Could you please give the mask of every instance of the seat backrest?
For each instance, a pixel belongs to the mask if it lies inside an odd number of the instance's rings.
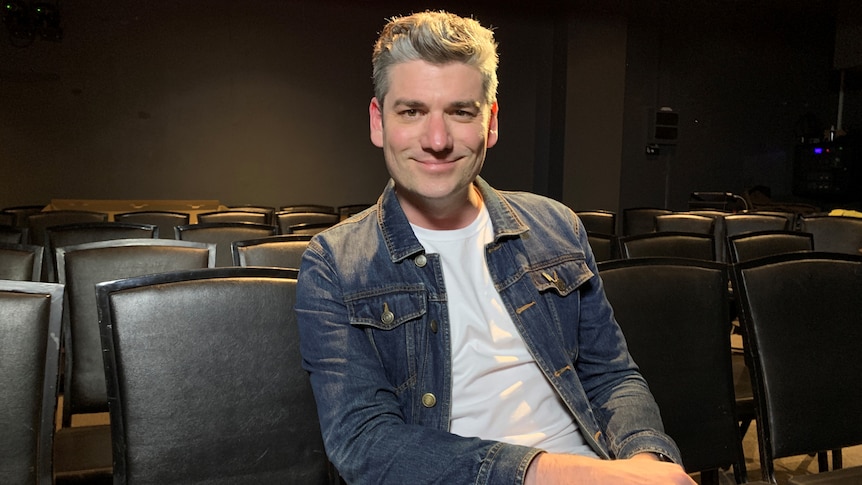
[[[150,224],[158,226],[159,230],[159,238],[166,239],[171,239],[175,238],[175,234],[174,227],[181,225],[185,225],[190,223],[190,214],[188,213],[169,211],[138,211],[134,212],[121,213],[113,215],[116,222],[121,222],[141,224]]]
[[[815,251],[822,252],[836,252],[850,254],[862,254],[862,218],[858,218],[846,216],[827,216],[803,216],[800,220],[800,231],[813,233]]]
[[[772,230],[791,230],[790,223],[786,217],[775,215],[752,213],[744,214],[731,214],[724,217],[727,237],[731,237],[739,234]]]
[[[622,232],[623,236],[627,236],[655,232],[655,217],[658,215],[673,214],[671,210],[659,208],[637,207],[633,208],[627,208],[622,211]]]
[[[231,248],[234,266],[264,266],[299,269],[302,256],[312,236],[308,235],[297,235],[290,234],[273,236],[251,240],[233,241]]]
[[[59,368],[59,341],[64,289],[63,285],[37,282],[0,280],[0,377],[0,466],[0,483],[49,485],[53,484],[52,467],[52,449],[57,391],[56,386]]]
[[[666,431],[678,443],[687,473],[712,469],[744,463],[736,416],[733,374],[731,360],[726,265],[721,263],[680,259],[661,258],[609,261],[598,265],[606,294],[624,334],[631,354],[649,385],[661,411]]]
[[[336,210],[339,214],[341,219],[343,220],[361,212],[375,204],[367,203],[363,203],[361,204],[351,204],[338,206]]]
[[[40,281],[41,277],[42,261],[44,250],[43,246],[16,244],[10,244],[0,243],[0,280],[35,281]]]
[[[202,223],[177,226],[175,230],[177,239],[181,240],[211,243],[216,243],[216,267],[222,267],[233,266],[233,262],[231,250],[231,244],[236,241],[261,238],[276,235],[278,231],[277,226],[238,222],[222,222],[218,223]]]
[[[277,212],[310,212],[333,213],[338,213],[337,209],[333,206],[317,204],[295,204],[297,205],[281,206]]]
[[[797,223],[799,216],[797,213],[793,212],[778,210],[753,210],[753,211],[746,212],[750,214],[767,215],[782,217],[788,220],[788,230],[794,230],[798,229]]]
[[[125,239],[104,241],[62,247],[57,250],[59,281],[67,287],[68,317],[64,321],[64,337],[65,353],[63,422],[70,423],[72,414],[100,412],[107,411],[104,374],[99,339],[98,319],[94,289],[97,283],[135,276],[185,269],[213,267],[215,260],[215,244],[210,244],[158,239]]]
[[[270,206],[252,205],[232,205],[227,208],[230,210],[235,210],[251,212],[257,212],[264,213],[266,216],[264,222],[264,224],[275,225],[274,215],[276,211],[275,207]]]
[[[301,224],[334,224],[340,221],[340,215],[336,213],[310,212],[290,212],[280,211],[275,214],[276,222],[282,234],[290,234],[290,227]]]
[[[862,344],[862,265],[862,255],[811,252],[783,254],[740,263],[734,266],[734,287],[738,295],[757,408],[758,437],[764,481],[774,478],[773,459],[847,447],[862,443],[862,388],[854,377],[862,374],[862,360],[858,357]]]
[[[40,213],[45,207],[44,203],[43,205],[27,205],[6,207],[2,209],[2,212],[13,214],[15,217],[14,226],[22,228],[29,228],[29,215]]]
[[[656,232],[684,232],[715,235],[715,217],[700,214],[678,213],[659,215],[655,216]]]
[[[299,235],[314,235],[335,225],[335,224],[327,222],[320,223],[303,223],[291,225],[288,229],[288,234]]]
[[[137,224],[122,222],[95,222],[91,223],[78,223],[46,227],[45,231],[47,239],[46,250],[43,267],[43,274],[49,282],[57,282],[56,271],[55,253],[57,248],[91,242],[122,239],[153,238],[158,237],[158,230],[157,226],[145,224]]]
[[[735,263],[756,259],[772,255],[800,251],[813,251],[813,238],[811,234],[802,232],[785,230],[772,230],[739,234],[728,238],[728,247],[730,251],[730,262]]]
[[[593,253],[594,257],[597,262],[606,261],[619,258],[618,242],[616,236],[607,234],[593,233],[588,233],[588,241]]]
[[[727,262],[727,258],[726,237],[727,233],[725,219],[728,216],[733,214],[730,212],[713,209],[693,209],[684,213],[704,216],[713,218],[715,224],[712,230],[712,235],[714,236],[714,240],[716,259],[721,262]]]
[[[114,448],[114,483],[188,483],[239,484],[278,483],[324,484],[330,481],[314,399],[307,373],[302,369],[297,326],[293,309],[296,297],[296,270],[233,267],[150,276],[102,284],[97,287],[110,403],[110,418]]]
[[[25,235],[26,235],[25,229],[9,225],[2,225],[0,228],[0,243],[13,244],[22,244],[26,243]]]
[[[577,211],[575,212],[588,232],[612,235],[616,235],[616,213],[611,211],[598,210],[592,211]]]
[[[649,257],[678,257],[711,261],[715,260],[715,248],[713,236],[706,234],[679,232],[656,232],[623,237],[619,239],[619,243],[622,259]]]
[[[46,211],[28,215],[28,224],[30,228],[29,235],[31,244],[41,245],[47,249],[47,236],[45,232],[46,227],[61,225],[92,222],[107,222],[109,216],[105,213],[89,211],[71,210],[60,210],[56,211]]]
[[[208,212],[198,214],[197,219],[198,223],[231,222],[246,222],[258,224],[269,224],[271,219],[268,214],[264,212],[250,211],[239,209]]]

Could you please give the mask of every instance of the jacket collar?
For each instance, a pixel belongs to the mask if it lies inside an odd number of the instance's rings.
[[[390,179],[383,193],[378,201],[378,223],[392,261],[399,262],[413,255],[425,252],[424,248],[415,236],[395,194],[394,180]],[[527,226],[519,219],[507,201],[481,177],[477,177],[474,183],[479,190],[489,214],[494,230],[494,238],[496,242],[502,238],[520,235],[528,230]]]

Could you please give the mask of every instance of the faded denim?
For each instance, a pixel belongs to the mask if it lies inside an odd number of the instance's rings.
[[[448,432],[451,400],[451,366],[447,298],[438,255],[424,253],[397,201],[391,180],[375,207],[314,237],[305,253],[299,275],[297,305],[303,365],[310,373],[328,456],[349,484],[521,484],[530,462],[540,450],[517,445],[456,436]],[[626,458],[645,451],[660,453],[680,463],[678,448],[664,432],[657,406],[630,355],[605,296],[583,226],[569,207],[534,194],[496,191],[480,178],[476,181],[494,226],[494,240],[485,250],[489,271],[503,302],[539,366],[571,411],[587,443],[603,458]]]

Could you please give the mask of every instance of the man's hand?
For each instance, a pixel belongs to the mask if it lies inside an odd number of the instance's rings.
[[[682,467],[676,464],[660,461],[656,455],[651,453],[643,453],[626,460],[604,460],[574,455],[542,453],[535,458],[527,470],[525,485],[555,485],[578,484],[617,485],[692,485],[696,483],[687,475]]]

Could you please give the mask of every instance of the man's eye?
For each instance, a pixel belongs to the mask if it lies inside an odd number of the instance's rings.
[[[453,114],[457,117],[467,118],[471,118],[475,116],[473,112],[465,110],[456,110]]]
[[[401,115],[405,117],[415,117],[419,115],[419,111],[416,109],[406,109],[401,112]]]

